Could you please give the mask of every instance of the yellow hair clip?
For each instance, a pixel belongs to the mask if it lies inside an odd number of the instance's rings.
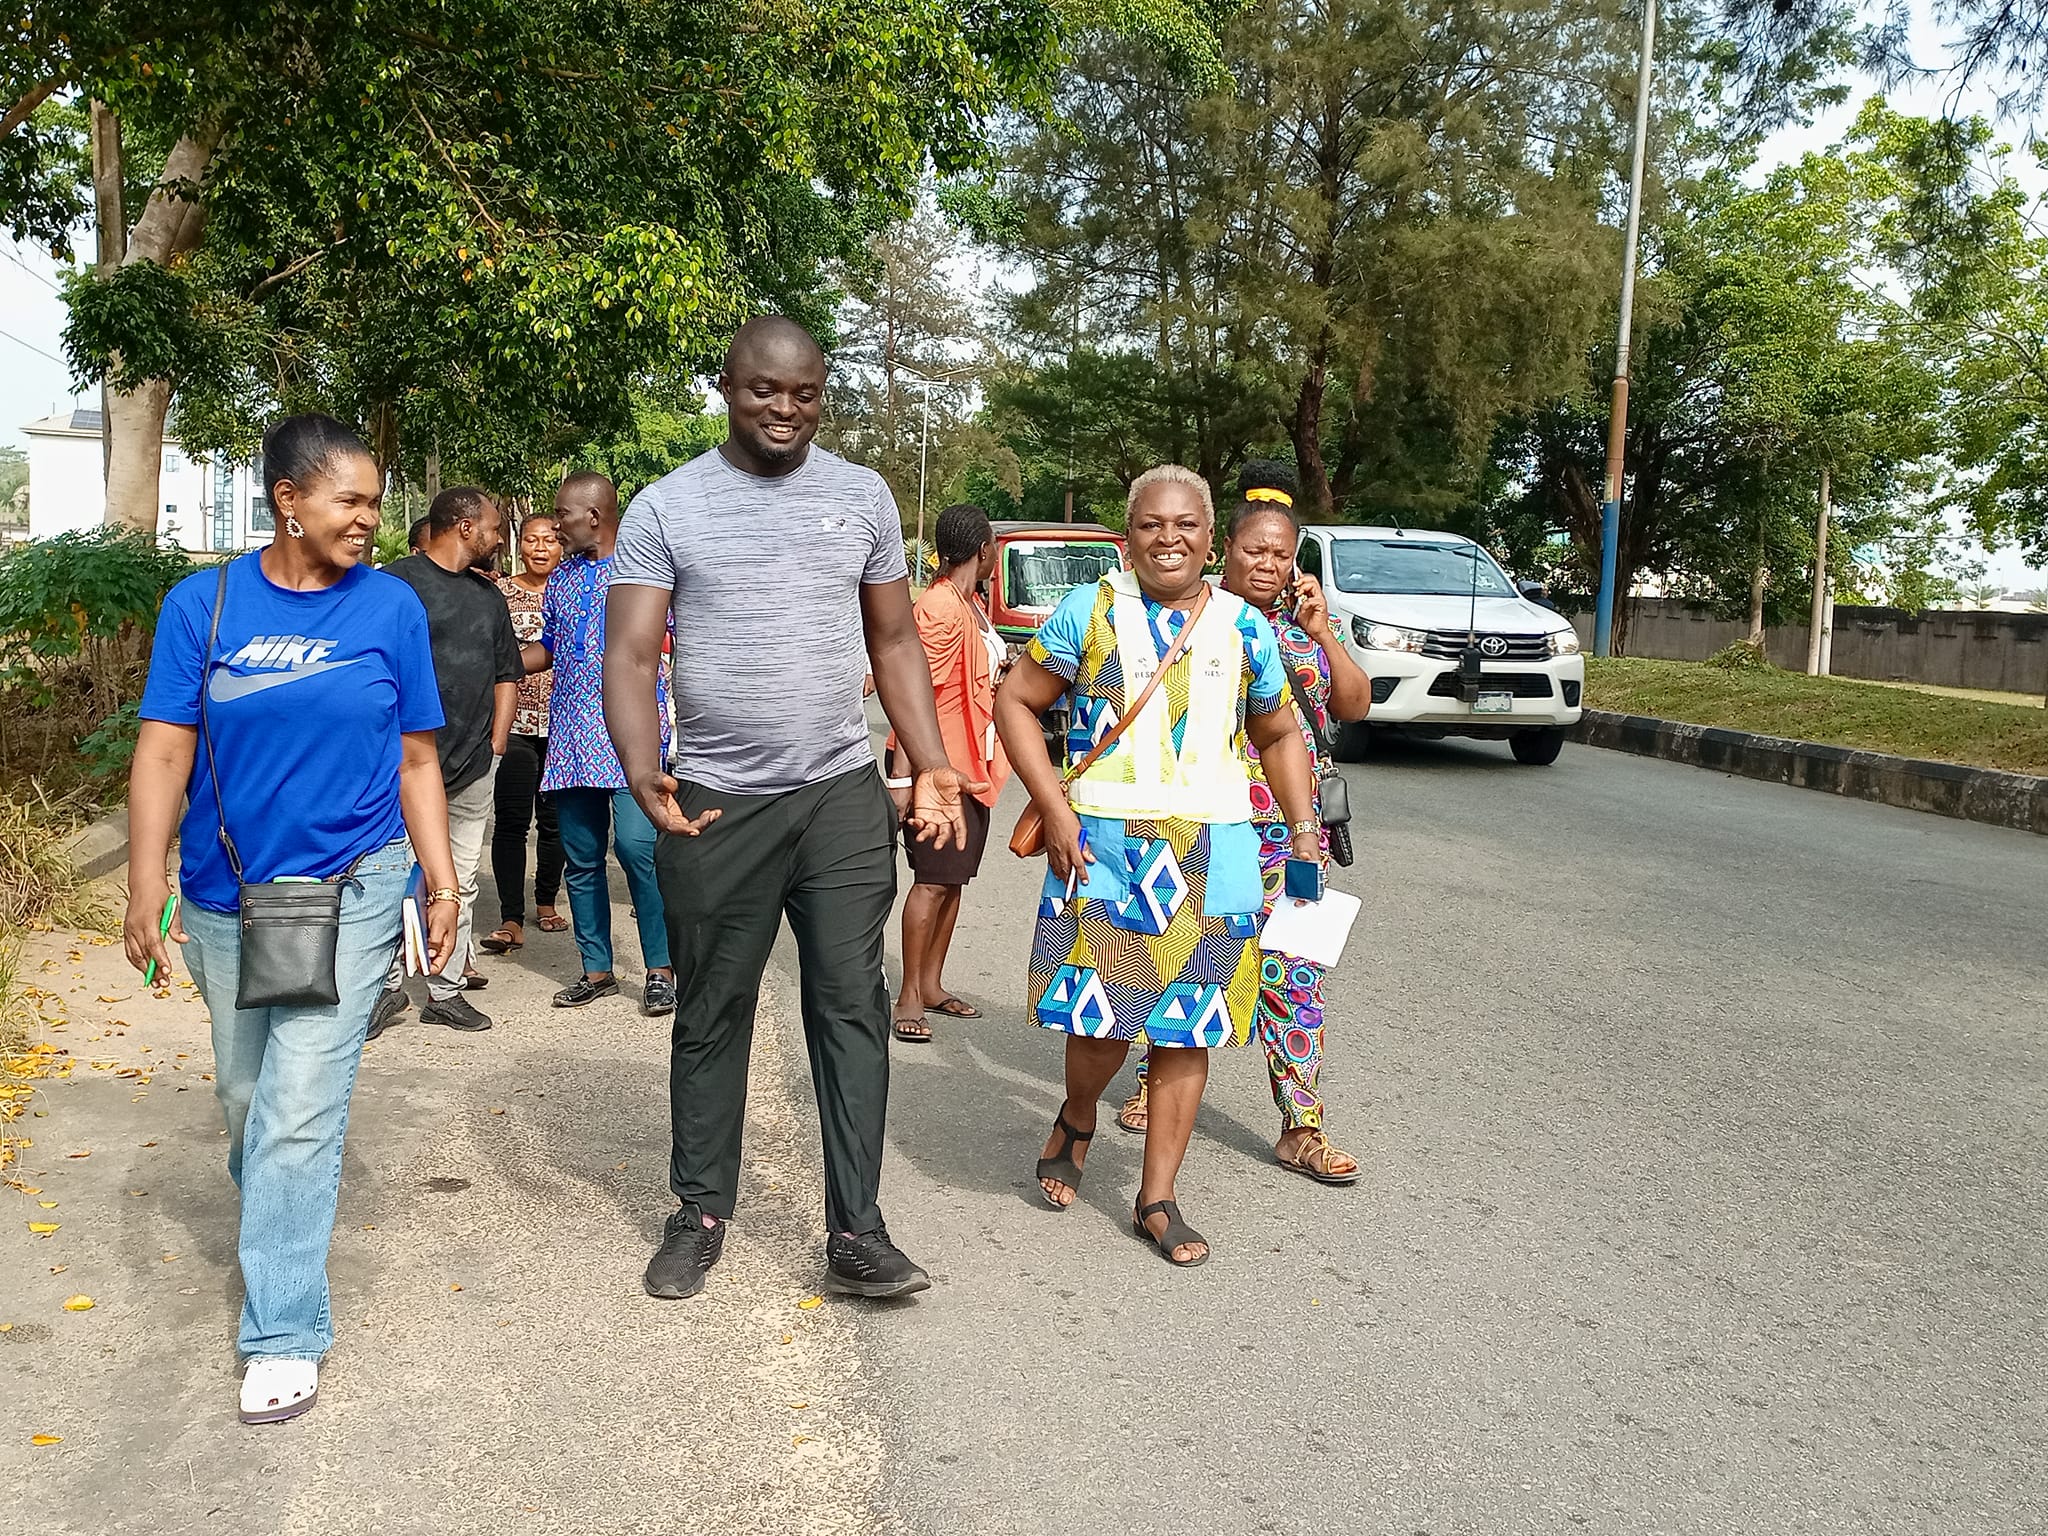
[[[1245,491],[1245,499],[1250,502],[1272,502],[1291,508],[1293,499],[1287,491],[1269,487],[1258,487]]]

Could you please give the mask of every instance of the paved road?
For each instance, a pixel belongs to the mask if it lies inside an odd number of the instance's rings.
[[[944,1281],[915,1319],[865,1319],[862,1336],[889,1432],[889,1497],[918,1530],[1298,1532],[2015,1532],[2048,1530],[2043,1183],[2048,1183],[2048,844],[2028,836],[1576,747],[1551,770],[1518,768],[1495,746],[1419,743],[1349,772],[1362,820],[1359,864],[1338,882],[1368,898],[1368,924],[1331,988],[1333,1132],[1371,1171],[1352,1191],[1319,1188],[1270,1165],[1274,1116],[1255,1054],[1219,1055],[1181,1195],[1191,1218],[1217,1242],[1211,1265],[1177,1274],[1126,1234],[1136,1141],[1105,1131],[1078,1208],[1062,1216],[1038,1207],[1029,1169],[1056,1103],[1057,1043],[1025,1025],[1020,1005],[1032,893],[1022,865],[993,854],[950,980],[991,1015],[898,1058],[888,1210]]]
[[[492,966],[498,1030],[468,1038],[407,1022],[370,1051],[358,1090],[334,1265],[341,1336],[316,1414],[283,1429],[245,1432],[232,1423],[233,1238],[198,1005],[139,998],[107,949],[50,947],[44,982],[70,1002],[58,1043],[112,1065],[48,1087],[20,1170],[57,1208],[0,1188],[0,1471],[45,1532],[869,1532],[1477,1533],[2036,1532],[2048,1527],[2044,1306],[2048,844],[2036,838],[1580,748],[1549,770],[1516,768],[1501,748],[1444,744],[1352,769],[1369,922],[1331,990],[1333,1131],[1370,1170],[1354,1190],[1323,1190],[1269,1164],[1274,1118],[1254,1054],[1220,1055],[1181,1195],[1218,1250],[1205,1269],[1175,1273],[1126,1231],[1139,1147],[1106,1129],[1074,1211],[1040,1207],[1030,1169],[1057,1099],[1058,1042],[1024,1023],[1021,990],[1033,895],[1025,869],[998,849],[972,894],[950,981],[990,1014],[898,1055],[885,1208],[940,1283],[911,1306],[803,1305],[819,1281],[816,1140],[787,952],[777,956],[757,1046],[743,1220],[704,1299],[660,1307],[638,1295],[637,1273],[664,1206],[662,1037],[623,1007],[552,1013],[544,996],[574,962],[564,935]],[[57,1235],[28,1238],[19,1219],[63,1219]]]

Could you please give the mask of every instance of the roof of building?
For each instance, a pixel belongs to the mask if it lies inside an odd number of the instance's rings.
[[[102,411],[96,408],[74,407],[68,410],[24,424],[20,430],[29,436],[54,436],[99,438],[102,433]],[[163,440],[167,446],[177,447],[176,441],[167,432]]]

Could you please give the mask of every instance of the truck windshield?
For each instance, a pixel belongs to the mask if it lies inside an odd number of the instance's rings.
[[[1336,586],[1345,592],[1417,595],[1448,595],[1515,596],[1515,588],[1489,555],[1475,546],[1392,540],[1341,538],[1332,541]]]
[[[1019,609],[1053,609],[1074,587],[1095,582],[1106,572],[1120,565],[1120,549],[1114,542],[1096,541],[1070,543],[1044,540],[1019,540],[1006,549],[1003,594],[1007,606]]]

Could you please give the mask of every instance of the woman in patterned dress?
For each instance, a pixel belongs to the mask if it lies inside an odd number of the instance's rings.
[[[1047,1201],[1062,1210],[1075,1202],[1101,1096],[1136,1041],[1154,1049],[1151,1114],[1133,1227],[1177,1266],[1204,1263],[1210,1245],[1180,1217],[1173,1191],[1206,1080],[1209,1048],[1246,1042],[1258,1011],[1262,893],[1246,744],[1257,749],[1265,780],[1288,815],[1291,847],[1299,858],[1321,860],[1312,771],[1271,625],[1243,600],[1209,587],[1201,575],[1214,538],[1214,514],[1207,482],[1181,466],[1162,466],[1139,476],[1130,489],[1126,530],[1132,567],[1069,593],[1031,642],[999,692],[996,718],[1004,745],[1043,820],[1048,864],[1028,975],[1036,1022],[1067,1034],[1064,1101],[1037,1171]],[[1038,717],[1065,693],[1071,702],[1069,752],[1077,763],[1116,723],[1186,627],[1189,641],[1143,709],[1108,751],[1067,786],[1046,752]]]
[[[1327,602],[1315,578],[1295,571],[1299,526],[1292,509],[1293,475],[1286,465],[1254,460],[1239,477],[1246,500],[1232,515],[1226,536],[1224,587],[1259,609],[1274,627],[1283,662],[1316,712],[1319,732],[1329,740],[1331,720],[1364,719],[1371,704],[1371,682],[1331,628]],[[1351,1184],[1360,1176],[1357,1159],[1331,1145],[1324,1128],[1325,1108],[1319,1081],[1323,1050],[1325,967],[1299,957],[1267,952],[1262,959],[1258,1029],[1282,1126],[1274,1155],[1281,1166],[1327,1184]],[[1266,910],[1280,893],[1289,840],[1286,824],[1259,772],[1256,750],[1249,749],[1255,826],[1261,831]],[[1140,1060],[1137,1089],[1118,1114],[1119,1128],[1142,1132],[1148,1116],[1147,1063]],[[1316,740],[1304,722],[1303,738],[1313,753]]]

